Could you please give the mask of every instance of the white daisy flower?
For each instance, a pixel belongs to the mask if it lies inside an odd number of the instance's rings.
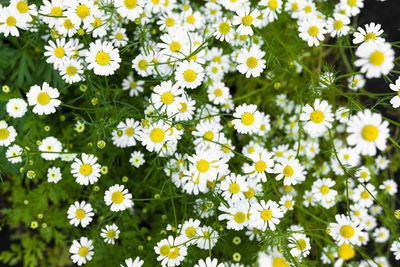
[[[225,16],[221,21],[217,23],[212,25],[212,29],[213,27],[215,30],[213,34],[214,37],[215,35],[215,38],[221,41],[225,41],[229,42],[232,38],[233,40],[233,31],[231,22]]]
[[[71,172],[73,176],[74,176],[76,180],[75,180],[78,184],[85,185],[92,184],[98,181],[98,179],[100,176],[100,170],[101,166],[98,162],[97,164],[97,159],[94,155],[82,153],[81,158],[82,156],[82,160],[78,159],[80,158],[75,158],[74,161],[71,166]]]
[[[164,239],[157,243],[157,244],[154,248],[154,250],[157,255],[157,261],[161,262],[161,266],[179,266],[182,261],[187,254],[187,250],[186,246],[182,245],[185,241],[183,236],[179,236],[175,238],[172,236],[168,236],[168,238]]]
[[[348,15],[354,16],[358,15],[360,13],[360,9],[364,7],[364,0],[341,0],[341,3],[346,6],[347,6],[348,9],[350,14]]]
[[[400,77],[394,82],[396,83],[392,84],[389,85],[390,89],[398,93],[397,94],[397,95],[393,97],[390,101],[390,105],[391,103],[393,107],[396,108],[400,107]]]
[[[223,220],[228,220],[227,225],[227,229],[233,229],[237,231],[242,230],[243,228],[248,226],[249,222],[248,213],[249,215],[249,205],[247,200],[242,200],[244,201],[239,201],[234,203],[230,203],[230,207],[226,207],[223,203],[218,208],[218,210],[222,211],[224,213],[218,216],[218,220],[222,221]]]
[[[358,27],[356,32],[355,32],[353,36],[354,36],[353,43],[355,44],[359,44],[364,42],[368,42],[369,40],[380,41],[384,41],[384,39],[380,37],[383,33],[384,32],[381,28],[381,25],[373,22],[369,24],[364,25],[365,29],[361,27]]]
[[[142,128],[139,122],[131,118],[127,118],[126,120],[121,122],[117,125],[116,130],[113,130],[112,135],[113,144],[118,147],[124,148],[127,147],[131,147],[136,145],[136,140],[139,140],[140,132]]]
[[[153,59],[151,55],[144,55],[140,54],[134,58],[132,62],[132,66],[140,76],[145,77],[146,77],[152,74],[154,69],[154,66],[152,62]]]
[[[232,24],[235,25],[239,25],[237,29],[236,30],[238,34],[243,35],[253,35],[253,31],[252,26],[257,27],[258,27],[259,23],[261,23],[257,19],[257,18],[261,13],[257,9],[253,9],[251,12],[249,6],[245,6],[244,8],[239,8],[236,10],[236,14],[233,18]]]
[[[383,151],[386,147],[386,140],[389,135],[389,128],[388,130],[389,123],[386,121],[382,121],[381,114],[373,113],[367,109],[363,111],[365,112],[360,111],[355,115],[351,117],[351,119],[348,124],[347,131],[350,134],[347,138],[348,145],[355,146],[355,150],[363,155],[370,155],[372,156],[376,154],[376,148]]]
[[[56,159],[61,155],[56,152],[61,152],[62,150],[62,143],[56,138],[51,136],[42,140],[41,143],[38,148],[40,152],[52,152],[50,153],[41,153],[41,157],[47,160],[54,160]]]
[[[80,81],[84,81],[85,77],[83,73],[83,67],[80,61],[76,59],[72,58],[70,59],[66,59],[59,67],[60,74],[63,80],[69,84],[72,84]]]
[[[359,225],[359,220],[352,220],[347,216],[342,214],[338,214],[335,216],[337,223],[330,223],[328,227],[329,231],[329,235],[337,242],[339,246],[344,243],[348,244],[350,243],[358,246],[361,242],[359,238],[363,232],[363,227]]]
[[[18,145],[15,144],[8,147],[6,153],[6,158],[7,158],[9,162],[13,163],[13,164],[22,162],[22,158],[21,156],[23,153],[23,148]],[[1,133],[1,127],[0,129],[0,135]],[[0,124],[1,126],[1,121]],[[1,142],[1,138],[0,140]]]
[[[204,70],[201,65],[192,60],[190,61],[184,61],[177,64],[177,67],[175,72],[176,86],[181,86],[179,87],[193,89],[198,87],[202,82],[204,78]]]
[[[299,35],[303,40],[307,42],[310,47],[316,45],[314,46],[318,46],[320,42],[324,40],[324,34],[327,32],[325,28],[325,22],[322,20],[315,17],[311,17],[309,18],[299,22],[299,27],[298,29],[300,33]]]
[[[208,226],[204,226],[199,228],[198,234],[201,238],[198,239],[196,245],[201,249],[208,250],[213,248],[218,241],[219,236],[217,231],[212,228],[213,227]],[[213,212],[212,212],[210,216],[213,216]]]
[[[129,258],[125,260],[125,265],[122,265],[121,263],[120,267],[141,267],[143,264],[145,262],[138,257],[136,257],[134,261],[130,258]]]
[[[116,47],[126,46],[129,40],[127,35],[126,34],[126,29],[124,28],[118,27],[114,29],[111,39],[112,44]]]
[[[143,86],[145,82],[141,80],[135,80],[133,76],[131,75],[129,75],[129,76],[122,80],[122,89],[125,90],[129,90],[129,94],[131,97],[134,96],[138,96],[139,94],[140,93],[144,91]]]
[[[277,16],[280,12],[281,14],[282,4],[282,0],[263,0],[259,2],[260,7],[261,6],[265,6],[267,8],[263,10],[262,11],[262,16],[263,16],[262,20],[264,20],[268,23],[270,23],[277,19],[279,17]]]
[[[94,219],[92,218],[94,215],[93,210],[91,204],[87,203],[84,201],[81,202],[75,201],[75,203],[68,208],[67,214],[68,214],[67,218],[70,219],[70,224],[76,226],[80,225],[84,228]]]
[[[336,184],[336,182],[329,178],[323,178],[315,181],[312,186],[312,192],[316,201],[332,201],[336,198],[337,194],[337,191],[331,188],[332,187]]]
[[[48,57],[46,60],[47,63],[51,63],[55,66],[53,67],[58,70],[61,66],[63,66],[65,61],[74,55],[73,47],[72,46],[72,42],[70,41],[67,42],[65,38],[60,38],[55,40],[55,43],[53,40],[49,40],[49,45],[46,45],[45,48],[44,56]]]
[[[372,196],[376,196],[377,192],[372,184],[366,184],[365,187],[363,185],[359,184],[354,190],[352,195],[351,196],[354,202],[359,204],[360,206],[365,207],[371,207],[374,202]]]
[[[155,108],[158,109],[161,114],[166,113],[168,117],[173,115],[179,111],[180,104],[175,100],[185,92],[176,84],[175,85],[170,81],[164,81],[160,83],[162,84],[156,86],[153,90],[151,97],[151,101]]]
[[[144,154],[142,152],[138,151],[135,151],[130,154],[130,157],[129,161],[131,165],[137,168],[144,164],[145,162],[144,158]]]
[[[303,108],[303,113],[301,114],[299,119],[302,121],[307,121],[303,127],[306,132],[312,137],[318,137],[322,135],[326,130],[326,128],[331,128],[332,126],[331,124],[334,120],[333,115],[331,111],[331,107],[326,100],[322,101],[318,99],[315,99],[313,107],[307,104]]]
[[[132,200],[132,196],[128,191],[128,189],[124,189],[123,185],[116,184],[112,186],[105,192],[104,199],[104,200],[107,206],[111,206],[110,210],[115,212],[120,211],[122,211],[128,208],[132,208],[134,204]]]
[[[160,151],[166,142],[171,140],[171,138],[168,132],[167,132],[170,128],[170,126],[166,124],[161,120],[157,122],[146,127],[142,128],[142,130],[139,134],[139,139],[141,142],[143,146],[145,146],[148,151],[153,152],[151,151],[156,151],[156,152]]]
[[[383,41],[371,41],[371,40],[367,42],[360,45],[356,50],[355,54],[358,58],[354,63],[356,67],[361,67],[360,71],[365,74],[367,78],[378,78],[389,73],[393,69],[394,65],[394,51],[391,47],[391,44]]]
[[[117,239],[119,238],[120,230],[119,230],[117,225],[115,224],[111,224],[113,225],[106,225],[104,229],[103,227],[101,230],[100,236],[104,238],[104,242],[107,243],[111,244],[115,244],[115,239]]]
[[[23,116],[26,113],[27,109],[27,104],[24,99],[18,98],[12,98],[7,102],[6,109],[8,115],[14,118],[19,118]]]
[[[46,115],[57,112],[55,108],[61,104],[61,101],[57,99],[59,97],[59,93],[57,89],[50,87],[48,83],[45,81],[41,87],[37,85],[31,86],[29,91],[26,95],[30,106],[34,106],[32,112],[39,115]]]
[[[293,157],[289,159],[283,158],[278,161],[275,166],[275,173],[278,174],[275,179],[280,181],[283,177],[284,179],[283,184],[286,185],[294,185],[303,182],[305,179],[306,172],[303,167],[299,162],[299,160]]]
[[[75,21],[71,21],[71,19],[67,17],[68,18],[57,18],[57,21],[55,25],[55,28],[60,35],[66,37],[72,37],[78,31],[79,27],[79,22]]]
[[[231,201],[235,203],[241,200],[245,199],[244,193],[248,190],[248,184],[245,176],[242,176],[238,174],[232,173],[231,173],[223,179],[221,182],[220,188],[222,197],[229,202]]]
[[[90,43],[90,46],[86,56],[85,60],[88,64],[87,68],[90,70],[92,69],[96,75],[108,76],[113,74],[120,66],[121,58],[120,58],[118,49],[113,47],[112,43],[106,41],[102,42],[99,39],[94,42]]]
[[[243,104],[237,107],[236,107],[235,111],[233,114],[234,119],[232,120],[232,124],[233,124],[236,131],[243,134],[250,134],[256,131],[257,131],[260,126],[261,122],[261,113],[257,110],[257,106],[253,104],[247,105],[248,104]]]
[[[94,248],[92,244],[93,244],[92,240],[89,240],[85,237],[81,237],[79,241],[73,239],[73,243],[70,248],[69,251],[72,255],[71,256],[72,261],[78,265],[79,266],[83,265],[81,264],[86,264],[86,262],[91,260],[93,255],[94,255],[93,248]]]
[[[248,51],[246,48],[241,49],[239,54],[236,60],[238,64],[236,68],[240,73],[245,74],[247,79],[251,76],[256,77],[260,76],[260,75],[265,68],[265,63],[267,62],[263,59],[261,59],[265,56],[265,52],[261,50],[258,47],[254,46],[249,49]]]
[[[201,259],[193,266],[196,267],[223,267],[226,266],[222,263],[219,263],[218,265],[218,260],[214,258],[214,259],[207,257],[205,260]]]
[[[12,142],[14,142],[17,135],[17,133],[13,126],[8,126],[8,125],[5,121],[1,120],[0,123],[0,146],[4,146],[8,147]]]
[[[256,202],[251,205],[250,214],[251,214],[250,221],[250,225],[264,232],[267,228],[273,231],[276,229],[276,225],[280,224],[280,220],[283,216],[282,210],[279,206],[275,201],[269,200],[266,203],[263,199],[259,202],[260,203]]]
[[[350,27],[348,26],[350,23],[350,19],[345,15],[337,13],[335,13],[332,17],[328,19],[326,27],[327,27],[327,31],[332,37],[339,36],[337,37],[345,36],[349,33]]]
[[[26,20],[20,16],[20,15],[15,9],[10,7],[7,7],[3,9],[0,9],[0,33],[3,33],[6,38],[9,35],[18,37],[19,36],[19,32],[18,28],[25,30],[26,29],[28,25]]]
[[[260,183],[260,181],[265,182],[267,181],[266,172],[269,173],[274,173],[274,165],[273,154],[268,152],[264,149],[261,153],[257,152],[251,153],[248,157],[254,162],[251,164],[245,163],[242,168],[243,172],[247,174],[251,178],[256,178]]]
[[[361,88],[363,88],[366,82],[364,77],[362,75],[358,74],[355,75],[348,78],[349,88],[350,89],[356,91]]]
[[[53,28],[58,22],[59,17],[63,16],[63,12],[65,12],[66,8],[66,6],[64,2],[63,4],[63,0],[55,0],[47,1],[49,0],[44,0],[42,5],[41,5],[38,13],[48,15],[46,16],[41,16],[41,19],[50,27],[48,28]]]
[[[379,184],[379,189],[383,190],[388,193],[388,194],[392,196],[396,194],[398,191],[398,186],[396,182],[394,180],[390,179],[385,181],[380,185]]]
[[[97,10],[98,12],[98,7],[93,0],[72,0],[72,1],[68,3],[68,8],[66,14],[66,16],[76,23],[81,24],[81,23],[86,24],[93,19],[93,15]]]
[[[50,182],[57,183],[58,181],[62,179],[61,169],[58,167],[52,167],[47,170],[47,181]]]
[[[293,257],[300,257],[298,256],[307,257],[309,254],[311,249],[310,240],[305,234],[299,233],[293,233],[289,238],[290,242],[289,242],[288,246]]]
[[[186,245],[191,245],[197,243],[198,232],[200,225],[200,221],[196,219],[197,220],[193,220],[191,217],[188,221],[185,221],[179,231],[182,237],[183,236],[187,241]]]
[[[140,0],[115,0],[113,5],[117,8],[117,12],[122,16],[120,17],[126,18],[131,21],[133,21],[141,16],[141,15],[143,11],[144,1]]]
[[[375,229],[372,235],[373,235],[375,241],[379,243],[384,243],[389,239],[390,235],[390,230],[385,227],[380,227]]]

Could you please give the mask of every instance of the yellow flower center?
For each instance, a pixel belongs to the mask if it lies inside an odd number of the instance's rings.
[[[208,165],[210,165],[208,161],[203,159],[201,160],[199,160],[196,165],[198,171],[202,173],[204,173],[208,171],[210,166]]]
[[[86,18],[90,14],[90,10],[86,5],[82,4],[83,5],[79,5],[76,11],[76,14],[82,19]]]
[[[123,34],[121,33],[117,33],[115,36],[116,39],[118,40],[122,40],[123,38]]]
[[[371,40],[376,40],[376,35],[373,33],[367,33],[364,37],[364,41],[367,42],[367,41],[373,39]]]
[[[171,250],[170,251],[168,254],[168,257],[171,259],[176,259],[179,255],[179,249],[176,247]]]
[[[154,5],[158,5],[160,1],[158,0],[151,0]]]
[[[246,215],[242,212],[238,212],[234,215],[234,219],[236,223],[240,224],[244,223],[246,219]]]
[[[168,245],[164,245],[160,247],[160,255],[165,256],[167,256],[168,255],[170,251],[170,247]]]
[[[360,177],[364,179],[368,178],[368,176],[369,176],[367,172],[363,171],[365,172],[361,172]]]
[[[174,98],[173,94],[169,92],[166,92],[162,94],[161,99],[162,102],[167,105],[171,104],[173,102]]]
[[[89,249],[86,247],[82,247],[80,248],[79,248],[78,252],[79,256],[84,257],[86,257],[89,253]]]
[[[309,6],[304,7],[304,11],[307,13],[310,13],[312,11],[312,7],[308,5]]]
[[[288,166],[285,167],[283,171],[284,176],[287,177],[291,177],[294,173],[294,171],[292,167],[288,165]]]
[[[114,239],[116,235],[116,232],[114,230],[111,230],[107,231],[106,235],[108,239]]]
[[[135,131],[131,128],[127,128],[125,131],[125,134],[128,136],[133,136],[134,132]]]
[[[186,20],[187,20],[187,21],[189,24],[193,24],[195,21],[195,19],[193,15],[189,15]]]
[[[296,3],[293,3],[291,7],[293,11],[297,11],[299,8],[298,3],[294,2]]]
[[[248,16],[244,16],[242,19],[242,24],[246,26],[251,26],[252,24],[253,18],[251,16],[247,15]]]
[[[355,255],[355,250],[348,244],[344,243],[339,247],[338,252],[339,257],[343,259],[344,260],[348,260],[354,257]]]
[[[85,163],[81,165],[80,168],[80,173],[85,176],[89,176],[92,172],[92,166],[89,164]]]
[[[169,27],[171,27],[175,24],[175,20],[172,18],[168,18],[165,20],[165,24]]]
[[[68,66],[66,69],[66,74],[70,76],[74,76],[77,72],[77,69],[73,66]]]
[[[313,111],[310,115],[310,120],[315,123],[317,124],[321,123],[324,119],[324,115],[323,112],[319,111],[320,110],[317,110]]]
[[[123,202],[124,198],[124,196],[121,192],[117,191],[118,192],[114,192],[111,197],[112,202],[116,204],[121,204],[119,203]]]
[[[272,10],[275,10],[278,6],[277,0],[270,0],[268,3],[268,8]]]
[[[185,232],[188,237],[194,237],[196,234],[196,229],[193,227],[188,227]]]
[[[329,193],[330,189],[328,186],[324,185],[322,187],[321,185],[320,192],[324,195],[325,195]]]
[[[71,21],[70,19],[65,19],[64,23],[63,24],[66,29],[71,29],[75,26],[74,25]]]
[[[305,240],[304,239],[301,239],[297,240],[296,244],[296,248],[299,250],[304,250],[307,246],[307,244]]]
[[[77,209],[75,215],[77,219],[82,220],[84,218],[86,214],[84,210],[82,209]]]
[[[110,60],[110,56],[107,52],[101,51],[102,52],[98,52],[96,56],[96,61],[99,65],[104,66],[109,64]]]
[[[139,69],[144,70],[146,70],[148,66],[148,62],[145,60],[140,60],[138,63],[138,65]]]
[[[379,51],[375,51],[370,55],[369,59],[372,64],[377,66],[381,65],[384,61],[385,60],[385,56],[383,52]]]
[[[218,68],[214,66],[214,68],[213,66],[211,70],[213,73],[217,73],[218,72]]]
[[[219,24],[219,29],[220,33],[224,34],[228,34],[230,32],[231,28],[230,24],[226,22],[223,22]]]
[[[181,47],[180,43],[176,41],[173,41],[170,45],[170,50],[175,53],[176,52],[180,51]]]
[[[102,23],[100,18],[95,18],[94,22],[92,23],[93,27],[97,28],[97,27],[101,26]]]
[[[21,13],[25,13],[29,11],[29,8],[27,4],[23,1],[19,1],[16,6],[17,10]]]
[[[337,20],[335,21],[334,22],[333,27],[337,30],[338,30],[342,29],[343,25],[343,22],[341,20]]]
[[[150,136],[151,140],[155,143],[159,143],[163,141],[165,136],[165,132],[161,129],[159,128],[155,128],[151,131]]]
[[[272,267],[290,267],[290,266],[284,258],[280,257],[274,257],[272,263]]]
[[[342,157],[346,160],[347,160],[351,157],[347,154],[346,154]]]
[[[379,131],[377,127],[373,125],[367,125],[362,129],[362,133],[361,134],[363,138],[364,139],[371,142],[377,139],[378,135],[379,135]]]
[[[222,96],[223,92],[221,89],[217,89],[214,91],[214,95],[217,97],[218,97]]]
[[[41,105],[45,105],[49,104],[50,100],[50,98],[49,94],[45,92],[42,92],[38,94],[37,98],[37,102]]]
[[[234,194],[237,194],[240,190],[240,186],[236,183],[232,183],[229,187],[230,192]]]
[[[285,202],[285,206],[288,210],[289,209],[291,208],[293,204],[292,201],[289,200]]]
[[[137,83],[134,81],[132,81],[129,86],[131,89],[135,89],[137,87]]]
[[[264,209],[260,214],[260,217],[265,221],[269,221],[272,217],[272,211],[268,209]]]
[[[256,162],[255,166],[255,170],[258,172],[264,172],[266,170],[267,166],[266,162],[261,160],[257,162]]]
[[[319,31],[319,28],[316,26],[311,26],[308,31],[309,35],[314,37],[314,36],[318,35]]]
[[[191,69],[189,69],[185,71],[183,77],[184,75],[184,80],[189,83],[194,81],[195,80],[197,76],[195,71]]]
[[[248,199],[250,199],[254,197],[255,195],[255,190],[253,188],[249,188],[249,190],[245,192],[244,193],[245,197]]]
[[[253,114],[248,112],[245,112],[241,117],[241,121],[244,125],[248,126],[252,124],[253,124],[254,120],[255,119]]]
[[[353,7],[356,6],[357,2],[357,0],[349,0],[347,1],[349,6]]]
[[[354,233],[355,232],[353,227],[350,225],[346,225],[342,226],[340,230],[340,234],[345,238],[348,239],[352,237],[353,237]]]
[[[364,199],[368,199],[369,197],[369,193],[367,191],[363,191],[361,194],[361,198]]]
[[[15,26],[16,25],[16,21],[15,17],[11,16],[6,19],[6,24],[11,27]]]
[[[252,56],[248,58],[246,62],[247,66],[250,68],[255,68],[257,66],[258,62],[258,61],[254,56],[253,58]]]
[[[209,140],[213,140],[214,136],[214,133],[212,131],[208,131],[202,136],[206,139]]]
[[[9,132],[7,128],[1,128],[0,131],[0,139],[4,140],[8,138],[9,134]]]
[[[57,47],[54,51],[54,55],[59,58],[61,58],[65,55],[65,51],[63,47]]]
[[[187,104],[183,102],[179,104],[181,105],[181,108],[177,110],[182,113],[186,111],[187,109]]]
[[[53,7],[51,10],[51,15],[57,17],[62,16],[63,14],[62,9],[59,7]]]

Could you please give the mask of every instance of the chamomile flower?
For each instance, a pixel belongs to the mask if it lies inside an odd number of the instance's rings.
[[[73,59],[68,59],[63,62],[60,66],[59,68],[62,79],[68,83],[68,84],[72,84],[81,81],[85,79],[85,77],[83,74],[83,67],[80,61],[77,60],[72,58]]]
[[[218,265],[218,259],[213,259],[209,257],[208,256],[205,260],[201,259],[193,266],[196,267],[223,267],[226,266],[222,263],[219,263]]]
[[[185,94],[184,94],[176,100],[180,105],[177,115],[176,114],[175,119],[176,121],[185,120],[191,120],[193,117],[195,109],[195,104],[196,102],[187,95]]]
[[[223,181],[221,183],[220,189],[222,193],[222,197],[229,202],[230,201],[234,202],[234,203],[239,201],[245,199],[244,193],[248,190],[248,184],[245,176],[238,175],[240,174],[231,173],[230,175],[226,176],[225,177]]]
[[[283,213],[285,213],[290,210],[294,210],[293,209],[295,202],[292,195],[283,195],[280,200],[279,203],[281,209]]]
[[[326,100],[322,101],[318,99],[315,99],[313,107],[307,104],[303,108],[303,112],[300,116],[300,120],[307,121],[303,127],[308,134],[312,137],[317,137],[322,135],[326,130],[326,128],[331,128],[332,126],[331,124],[334,120],[333,115],[331,111],[331,107]]]
[[[166,113],[168,117],[173,115],[178,112],[180,105],[176,100],[176,99],[183,94],[183,90],[176,83],[175,85],[170,81],[164,81],[160,83],[162,84],[156,86],[153,90],[151,97],[151,101],[155,108],[158,109],[161,114]]]
[[[78,184],[85,185],[92,184],[98,181],[98,179],[100,176],[100,170],[101,166],[98,162],[97,164],[97,159],[94,155],[82,153],[81,158],[82,156],[82,160],[78,158],[75,158],[74,161],[71,166],[71,172],[73,176],[74,176],[76,180],[75,180]]]
[[[14,118],[18,118],[23,117],[27,110],[27,104],[24,99],[18,98],[12,98],[7,102],[6,109],[8,115]]]
[[[38,13],[48,15],[46,16],[42,16],[41,19],[51,28],[55,26],[57,24],[59,17],[63,16],[63,12],[67,11],[66,10],[66,7],[65,2],[64,4],[62,0],[55,0],[47,1],[49,0],[44,0],[42,5],[41,5]]]
[[[70,219],[70,224],[76,226],[80,225],[84,228],[94,219],[92,218],[94,215],[93,210],[91,204],[87,203],[84,201],[81,202],[75,201],[75,203],[68,208],[67,214],[68,214],[67,218]]]
[[[196,243],[198,241],[194,238],[198,236],[198,232],[200,224],[200,221],[196,219],[197,220],[193,220],[192,218],[187,221],[184,222],[180,230],[181,236],[183,236],[187,242],[186,244],[191,245]]]
[[[389,123],[386,121],[382,121],[381,115],[376,113],[372,113],[368,108],[364,112],[360,111],[355,115],[351,117],[351,119],[348,124],[347,132],[350,134],[347,138],[348,145],[355,146],[355,150],[363,155],[370,155],[372,156],[376,154],[376,149],[383,150],[386,148],[386,140],[389,135],[389,131],[388,127]]]
[[[253,104],[247,105],[248,104],[243,104],[239,106],[238,106],[233,114],[234,119],[232,120],[232,124],[233,124],[236,131],[243,134],[250,134],[256,131],[260,127],[261,121],[261,113],[257,110],[257,106]]]
[[[272,22],[278,18],[277,15],[278,14],[281,12],[282,6],[282,0],[263,0],[259,2],[260,7],[261,6],[265,6],[267,8],[261,12],[263,12],[263,20],[265,17],[265,19],[268,23]]]
[[[355,16],[360,13],[360,9],[364,7],[364,0],[341,0],[341,3],[347,7],[349,11],[349,15],[354,16]]]
[[[331,201],[335,199],[337,195],[337,191],[331,188],[332,187],[336,184],[336,182],[329,178],[323,178],[315,181],[312,186],[312,192],[316,201]]]
[[[225,41],[229,42],[232,38],[233,40],[233,31],[231,21],[230,22],[227,18],[223,18],[220,22],[217,23],[212,25],[212,26],[215,30],[213,34],[214,37],[215,35],[215,38],[221,41]]]
[[[353,44],[359,44],[364,42],[368,42],[370,40],[379,41],[383,41],[384,39],[380,37],[383,33],[383,29],[381,29],[381,25],[373,22],[369,24],[364,25],[365,29],[361,27],[358,27],[356,32],[354,34]]]
[[[207,94],[208,92],[208,97],[209,101],[210,101],[217,105],[224,104],[230,96],[229,88],[227,87],[226,87],[225,83],[221,82],[216,82],[214,83],[208,87]]]
[[[8,8],[0,9],[0,33],[3,33],[6,38],[9,35],[18,37],[19,36],[19,32],[18,28],[22,29],[26,29],[28,25],[26,20],[20,16],[16,10],[10,7],[6,7]]]
[[[325,22],[315,17],[311,17],[307,19],[302,20],[304,21],[299,22],[299,28],[298,28],[300,33],[299,35],[303,40],[307,42],[310,47],[313,46],[318,46],[320,42],[324,40],[324,34],[327,32],[325,28]]]
[[[369,208],[374,202],[372,196],[376,196],[377,191],[376,191],[374,186],[371,184],[366,184],[364,188],[364,186],[360,184],[355,188],[353,193],[351,196],[354,202],[359,204],[360,206]]]
[[[360,74],[357,74],[348,78],[348,83],[349,89],[356,91],[361,88],[363,88],[366,82],[364,77]]]
[[[47,170],[47,181],[50,182],[56,183],[61,180],[62,176],[61,171],[59,167],[52,167]]]
[[[105,191],[104,200],[107,206],[110,206],[110,210],[115,212],[120,211],[122,211],[128,208],[132,208],[134,204],[132,200],[132,196],[128,191],[128,189],[125,189],[123,185],[115,184]]]
[[[263,199],[259,203],[257,202],[251,205],[250,211],[251,217],[250,225],[264,232],[267,228],[273,231],[276,229],[276,225],[280,224],[280,220],[283,216],[283,212],[277,203],[269,199],[266,203]]]
[[[42,140],[41,143],[38,148],[39,151],[44,152],[40,154],[42,158],[46,159],[47,160],[54,160],[59,157],[59,154],[56,152],[61,152],[62,150],[62,143],[56,138],[51,136]],[[49,153],[43,153],[45,152],[51,152]]]
[[[261,59],[265,56],[265,52],[260,50],[258,47],[252,46],[249,51],[245,48],[241,49],[239,54],[236,60],[238,64],[236,68],[240,73],[245,74],[247,79],[251,76],[256,77],[260,76],[260,75],[265,68],[265,63],[267,62],[263,59]]]
[[[63,64],[64,66],[64,62],[74,54],[71,40],[67,42],[65,38],[59,38],[61,39],[56,39],[56,41],[49,40],[49,45],[45,46],[46,51],[44,53],[45,56],[48,57],[46,60],[47,63],[51,63],[53,64],[55,69],[59,69]]]
[[[143,11],[144,2],[141,0],[115,0],[114,3],[115,7],[117,8],[117,12],[122,16],[120,17],[126,18],[131,21],[133,21],[138,18],[139,18]]]
[[[397,94],[397,95],[393,97],[390,101],[390,105],[391,103],[393,107],[396,108],[400,107],[400,77],[394,82],[396,83],[392,84],[389,85],[390,89],[398,93]]]
[[[120,267],[141,267],[143,264],[145,262],[138,257],[136,257],[135,260],[132,260],[132,258],[129,258],[125,260],[125,265],[127,266],[125,266],[121,264]]]
[[[175,238],[172,236],[168,236],[168,238],[164,239],[157,243],[157,244],[154,248],[154,250],[157,255],[157,261],[161,262],[161,266],[179,266],[184,259],[187,254],[187,249],[185,245],[182,245],[185,241],[183,236],[179,236]]]
[[[93,0],[72,0],[68,5],[68,10],[67,8],[66,16],[76,23],[81,24],[81,23],[86,24],[90,22],[93,18],[93,14],[97,11],[98,11],[98,7]]]
[[[396,260],[400,260],[400,242],[399,240],[395,240],[392,244],[390,248],[390,251],[392,251],[394,255]]]
[[[85,237],[81,237],[79,241],[75,240],[73,240],[73,242],[69,250],[69,251],[72,255],[71,256],[72,261],[78,265],[79,266],[83,265],[81,264],[86,264],[86,262],[91,260],[93,255],[94,255],[93,248],[93,244],[92,240],[87,240],[89,239]]]
[[[17,133],[14,127],[12,126],[8,126],[8,125],[4,120],[0,121],[0,146],[3,146],[8,147],[15,139],[17,135]]]
[[[354,63],[356,67],[361,67],[360,71],[365,74],[367,78],[378,78],[389,73],[393,69],[394,65],[394,51],[391,46],[391,44],[383,41],[369,41],[362,44],[356,50],[355,54],[358,58]]]
[[[129,161],[131,165],[137,168],[144,164],[145,162],[144,158],[144,154],[142,152],[138,151],[135,151],[131,153]]]
[[[90,70],[92,69],[96,75],[108,76],[113,74],[118,69],[120,65],[121,59],[119,55],[118,49],[113,47],[113,46],[110,42],[97,40],[91,43],[90,44],[85,60],[88,64],[87,68]]]
[[[301,164],[299,163],[298,159],[292,157],[289,159],[282,159],[278,161],[279,162],[275,164],[275,173],[278,174],[275,179],[280,181],[283,177],[284,179],[283,184],[286,185],[294,185],[300,183],[305,180],[305,176],[306,172]]]
[[[264,149],[261,153],[257,152],[255,152],[248,156],[253,162],[252,164],[245,163],[243,167],[243,172],[247,174],[251,178],[255,178],[259,181],[266,182],[267,180],[266,173],[274,173],[274,165],[273,154],[268,152]]]
[[[142,143],[142,145],[146,147],[147,150],[151,152],[154,151],[160,151],[166,142],[171,140],[171,137],[167,131],[170,129],[169,125],[165,124],[161,119],[160,121],[143,128],[139,135],[139,139]]]
[[[220,221],[224,220],[228,220],[227,224],[227,228],[229,229],[233,229],[237,231],[242,230],[243,228],[248,226],[249,222],[248,213],[249,215],[249,205],[247,201],[243,200],[244,201],[240,201],[233,203],[231,203],[229,207],[227,207],[223,204],[221,204],[218,208],[219,210],[223,212],[223,214],[219,215],[218,218]]]
[[[337,13],[333,14],[333,17],[329,18],[327,22],[327,32],[333,37],[338,36],[338,37],[347,35],[350,29],[349,25],[350,23],[350,19],[345,15]]]
[[[22,162],[22,158],[21,156],[23,153],[23,148],[18,145],[15,144],[8,147],[5,155],[9,162],[13,163],[13,164]],[[0,135],[1,137],[1,126],[0,127]],[[1,138],[0,137],[0,142],[1,142]],[[0,124],[1,125],[1,121]]]
[[[116,47],[126,46],[128,42],[128,37],[126,34],[126,29],[124,28],[118,27],[114,29],[111,40],[112,44]]]
[[[117,225],[115,224],[111,224],[113,225],[106,225],[104,229],[103,227],[101,230],[100,236],[104,238],[104,242],[107,243],[111,244],[115,244],[115,239],[118,239],[119,237],[120,231]]]
[[[185,61],[181,62],[178,64],[175,72],[176,86],[179,86],[183,88],[193,89],[199,86],[202,82],[204,78],[204,70],[201,65],[192,60],[190,61]]]
[[[379,189],[383,190],[388,193],[388,194],[392,196],[396,194],[398,191],[398,186],[396,182],[395,181],[390,179],[383,182],[383,184],[379,185]]]
[[[288,246],[293,257],[297,257],[300,256],[305,257],[309,254],[311,249],[310,240],[305,234],[299,233],[295,233],[291,235],[290,240],[292,242],[289,242]]]
[[[339,246],[345,243],[347,244],[351,243],[356,245],[361,243],[359,238],[363,232],[363,228],[364,227],[360,226],[359,220],[351,220],[347,215],[340,214],[335,215],[336,223],[330,223],[328,227],[329,231],[329,235],[337,242]]]
[[[127,118],[126,120],[121,122],[117,125],[116,130],[113,130],[112,135],[113,144],[118,147],[124,148],[127,147],[131,147],[136,145],[136,142],[139,138],[140,132],[142,128],[139,122],[131,118]]]
[[[32,112],[39,115],[47,115],[56,112],[56,108],[61,104],[61,101],[57,99],[59,97],[59,93],[57,89],[50,87],[48,83],[45,81],[41,87],[37,85],[31,86],[29,91],[26,95],[30,106],[34,106]]]
[[[138,96],[139,94],[139,93],[143,92],[144,88],[143,90],[144,81],[140,80],[135,80],[133,76],[131,75],[129,75],[129,76],[122,80],[122,89],[125,90],[129,90],[129,94],[131,97],[134,96]]]
[[[374,240],[379,243],[383,243],[387,241],[389,239],[390,235],[390,230],[385,227],[378,227],[380,228],[376,228],[373,233]]]
[[[235,25],[239,25],[237,29],[236,30],[238,34],[243,35],[253,35],[253,31],[252,26],[257,28],[260,22],[257,18],[261,13],[257,9],[253,9],[251,12],[249,6],[245,6],[244,8],[240,8],[236,10],[236,14],[233,18],[232,24]]]

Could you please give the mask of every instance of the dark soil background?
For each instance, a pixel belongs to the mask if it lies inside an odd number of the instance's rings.
[[[365,5],[358,18],[358,25],[361,26],[368,23],[373,22],[381,24],[388,42],[400,41],[400,0],[390,0],[383,2],[376,0],[365,0],[363,5]],[[391,92],[390,88],[383,78],[371,79],[367,81],[366,87],[368,91],[375,92]],[[0,233],[0,252],[9,249],[10,241],[10,233],[8,227],[2,226]],[[379,109],[389,117],[396,121],[399,121],[400,115],[400,109],[393,111],[384,110],[384,107],[380,106]],[[0,209],[5,205],[4,201],[0,195]],[[393,255],[391,258],[392,265],[400,264],[399,262],[394,261]],[[400,49],[395,47],[396,56],[400,56]],[[390,76],[392,81],[395,81],[399,75]],[[9,266],[2,264],[0,263],[0,266]],[[399,67],[395,68],[399,70]]]

